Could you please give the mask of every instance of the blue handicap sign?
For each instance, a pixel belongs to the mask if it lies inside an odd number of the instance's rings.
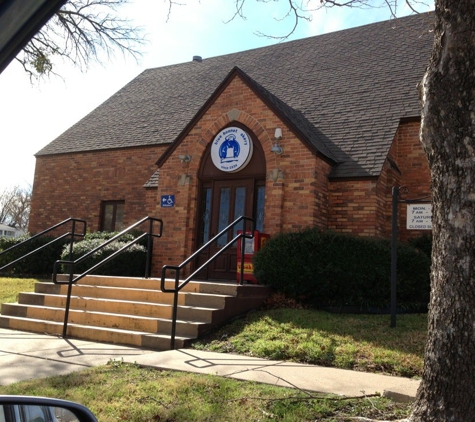
[[[161,207],[174,207],[175,205],[175,195],[162,195],[161,198]]]

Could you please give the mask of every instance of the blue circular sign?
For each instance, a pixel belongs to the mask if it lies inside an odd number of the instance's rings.
[[[249,162],[252,157],[253,147],[252,141],[249,135],[244,131],[237,127],[229,127],[219,132],[214,139],[211,148],[211,157],[215,166],[222,171],[232,173],[243,169]]]

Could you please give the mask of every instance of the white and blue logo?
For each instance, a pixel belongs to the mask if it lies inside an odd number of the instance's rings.
[[[211,157],[214,164],[217,168],[225,172],[236,172],[244,168],[249,162],[252,157],[253,147],[252,141],[249,135],[241,129],[236,127],[229,127],[219,132],[213,141],[211,148]]]

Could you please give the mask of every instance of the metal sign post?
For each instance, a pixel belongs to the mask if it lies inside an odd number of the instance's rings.
[[[394,186],[392,190],[392,225],[391,248],[391,301],[390,310],[391,314],[390,323],[390,327],[396,327],[397,296],[396,298],[397,274],[397,250],[398,228],[398,223],[397,219],[398,215],[399,189],[401,188]]]
[[[401,203],[411,204],[418,203],[424,204],[431,203],[431,201],[425,199],[431,196],[427,196],[416,199],[400,199],[400,193],[407,194],[409,191],[407,187],[401,186],[402,187],[394,186],[392,189],[392,224],[391,247],[391,298],[390,311],[391,315],[390,320],[390,327],[392,328],[396,327],[397,299],[396,289],[397,287],[397,252],[398,230],[398,204]],[[417,224],[411,227],[408,223],[408,229],[431,229],[432,227],[430,223],[421,225]],[[426,209],[423,214],[424,219],[430,220],[431,215],[428,215]]]

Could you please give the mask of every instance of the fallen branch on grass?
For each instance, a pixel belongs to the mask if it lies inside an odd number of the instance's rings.
[[[245,400],[268,401],[270,402],[277,401],[293,400],[296,401],[321,400],[338,401],[351,400],[364,399],[370,397],[381,397],[381,394],[370,394],[372,395],[352,396],[331,397],[323,396],[314,396],[302,397],[292,396],[281,398],[274,398],[252,397],[242,397],[237,399],[233,399],[225,400],[228,402],[233,402]],[[400,422],[398,421],[392,421],[395,422]],[[368,421],[371,419],[367,419]]]

